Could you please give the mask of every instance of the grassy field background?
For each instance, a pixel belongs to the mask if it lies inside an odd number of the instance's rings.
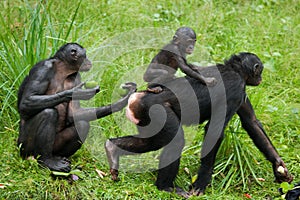
[[[177,28],[181,26],[190,26],[196,31],[198,39],[194,54],[188,57],[188,61],[205,65],[220,62],[234,54],[243,51],[253,52],[259,56],[265,65],[262,84],[257,87],[248,87],[247,91],[257,114],[271,140],[286,163],[296,182],[300,182],[300,129],[299,125],[300,99],[300,55],[300,5],[298,0],[284,1],[279,0],[231,1],[207,0],[173,1],[132,1],[111,0],[103,1],[88,0],[80,1],[60,1],[56,0],[38,1],[15,1],[1,1],[0,32],[0,158],[0,199],[181,199],[177,195],[158,191],[154,185],[159,152],[154,152],[139,156],[129,156],[121,159],[120,181],[115,183],[107,176],[101,177],[98,170],[110,173],[103,146],[107,138],[136,133],[135,127],[126,120],[123,111],[93,122],[89,136],[85,144],[71,159],[73,169],[79,169],[81,178],[77,181],[54,177],[49,170],[41,169],[35,160],[22,160],[19,155],[17,145],[19,115],[16,110],[17,92],[19,85],[29,70],[35,63],[52,55],[65,42],[78,42],[87,49],[87,54],[93,63],[93,70],[83,75],[83,80],[96,80],[100,83],[101,91],[92,101],[83,102],[83,106],[99,106],[108,104],[120,98],[118,91],[121,83],[128,81],[138,82],[139,88],[144,88],[142,75],[147,66],[160,47],[169,41]],[[274,183],[271,165],[254,146],[251,140],[241,126],[238,118],[234,118],[226,130],[226,137],[218,154],[213,179],[204,196],[190,199],[247,199],[246,194],[252,195],[252,199],[281,199],[278,192],[279,184]],[[179,173],[176,183],[187,191],[198,169],[203,129],[203,125],[195,127],[185,127],[186,142]]]

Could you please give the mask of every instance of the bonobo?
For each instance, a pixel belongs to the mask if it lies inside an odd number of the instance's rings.
[[[81,146],[89,131],[89,121],[97,119],[111,114],[124,108],[127,104],[129,96],[137,89],[134,83],[126,83],[123,87],[129,90],[128,94],[114,104],[96,108],[81,108],[78,100],[87,100],[92,98],[99,90],[98,86],[91,89],[81,89],[84,83],[81,82],[80,73],[87,71],[92,67],[91,63],[86,56],[86,51],[83,47],[76,43],[68,43],[61,47],[54,56],[38,63],[33,67],[25,78],[19,89],[18,98],[18,109],[20,116],[20,129],[18,141],[21,156],[25,158],[31,155],[37,157],[39,163],[43,166],[51,170],[67,172],[71,170],[70,162],[67,158],[75,153]]]
[[[114,180],[118,178],[119,156],[153,151],[164,148],[160,156],[158,174],[156,182],[157,189],[168,191],[174,191],[183,196],[196,195],[200,195],[204,193],[205,189],[211,180],[216,155],[224,136],[224,129],[236,112],[240,118],[242,126],[247,132],[257,147],[272,164],[275,177],[277,182],[291,182],[293,178],[289,173],[284,162],[277,152],[264,130],[262,125],[256,117],[255,113],[245,90],[246,85],[255,86],[259,85],[262,79],[263,64],[255,54],[243,52],[233,56],[223,64],[202,68],[201,71],[204,75],[213,75],[217,80],[217,84],[213,87],[207,87],[197,80],[189,76],[178,78],[164,85],[167,89],[158,94],[147,91],[133,93],[128,102],[127,115],[136,125],[140,134],[136,135],[114,138],[107,140],[105,147],[110,166],[110,171]],[[181,154],[184,144],[184,133],[181,125],[190,125],[202,123],[205,121],[209,121],[205,127],[205,136],[201,151],[201,163],[196,181],[191,185],[191,191],[187,193],[174,185],[174,180],[178,172]]]
[[[148,90],[157,93],[161,92],[163,83],[167,82],[175,78],[175,74],[178,68],[187,75],[199,80],[202,83],[211,86],[215,85],[215,78],[208,77],[206,78],[198,72],[197,67],[187,63],[186,58],[186,54],[192,54],[194,50],[194,46],[196,41],[196,35],[193,29],[186,27],[180,27],[176,32],[171,42],[162,48],[162,50],[153,58],[144,75],[144,81],[148,82]]]

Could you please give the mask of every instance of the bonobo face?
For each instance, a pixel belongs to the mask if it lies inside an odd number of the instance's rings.
[[[193,29],[192,29],[188,27],[180,27],[176,32],[174,37],[178,40],[178,43],[180,46],[181,51],[187,54],[191,54],[193,53],[196,40],[196,35]]]
[[[263,70],[263,65],[259,58],[255,55],[254,54],[250,54],[250,56],[247,56],[242,62],[243,67],[245,67],[246,68],[248,72],[248,76],[246,80],[246,85],[255,86],[259,85],[261,83],[262,79],[261,75]]]
[[[196,41],[196,39],[189,38],[189,40],[188,38],[185,42],[185,45],[183,46],[187,47],[185,49],[185,53],[188,54],[192,54],[194,50],[194,46]]]
[[[60,48],[54,57],[57,57],[62,60],[67,62],[68,63],[74,68],[79,71],[88,71],[92,66],[91,62],[90,61],[86,56],[86,51],[83,47],[76,43],[68,43]]]

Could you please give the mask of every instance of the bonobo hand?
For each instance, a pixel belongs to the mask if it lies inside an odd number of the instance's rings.
[[[293,178],[293,176],[291,175],[286,167],[285,163],[280,159],[278,160],[274,163],[273,164],[273,170],[275,177],[275,182],[281,183],[284,182],[288,182],[288,183],[292,182]]]
[[[205,82],[207,86],[211,87],[215,85],[216,85],[217,81],[214,77],[207,77],[209,78],[205,78]]]
[[[135,93],[137,89],[137,85],[134,83],[132,82],[128,82],[122,85],[123,90],[124,89],[127,89],[128,90],[128,94],[126,95],[130,95],[134,93],[134,91]]]
[[[100,90],[99,86],[96,87],[91,89],[78,89],[73,92],[72,99],[77,100],[88,100],[95,96],[95,94],[97,94]]]
[[[85,84],[83,83],[82,83],[77,86],[71,89],[72,92],[71,97],[73,100],[88,100],[95,96],[95,94],[99,92],[100,90],[99,86],[96,87],[91,89],[81,89],[81,87]]]

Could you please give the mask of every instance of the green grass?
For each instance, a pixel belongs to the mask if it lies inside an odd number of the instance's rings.
[[[29,0],[25,1],[1,1],[0,34],[0,123],[0,150],[1,156],[0,181],[5,187],[0,189],[0,199],[179,199],[175,194],[158,191],[154,185],[156,174],[153,170],[157,165],[158,152],[137,156],[122,157],[121,163],[120,182],[113,183],[109,176],[99,177],[95,169],[108,173],[108,166],[103,147],[106,138],[137,133],[135,127],[126,120],[123,111],[93,122],[89,137],[83,147],[72,158],[72,167],[81,169],[83,176],[80,180],[71,183],[66,179],[53,178],[49,171],[40,168],[34,160],[22,160],[19,155],[16,140],[18,136],[18,114],[16,110],[17,90],[23,78],[35,63],[50,56],[65,42],[78,42],[84,46],[94,65],[93,70],[82,77],[86,80],[91,79],[99,81],[102,90],[93,101],[84,102],[84,106],[99,106],[107,104],[120,98],[115,90],[126,81],[135,81],[143,89],[142,73],[160,47],[170,40],[175,30],[181,26],[189,26],[195,29],[198,39],[194,54],[187,59],[191,62],[206,63],[221,62],[232,54],[242,51],[254,52],[259,56],[265,65],[262,84],[258,87],[249,87],[247,90],[256,112],[266,131],[294,177],[296,182],[300,180],[300,132],[299,127],[300,97],[299,58],[300,46],[300,4],[297,0],[287,2],[278,0],[232,1],[225,3],[219,0],[213,1],[123,1],[119,0],[101,1],[38,1]],[[226,131],[226,137],[218,154],[213,179],[204,196],[191,199],[246,199],[243,194],[248,193],[255,199],[262,199],[268,196],[279,198],[277,190],[279,185],[274,183],[271,166],[256,148],[246,133],[241,127],[238,118],[234,118]],[[187,142],[183,154],[178,177],[176,183],[187,190],[198,169],[200,152],[203,135],[203,126],[195,127],[184,127]],[[255,178],[264,178],[264,183]]]

